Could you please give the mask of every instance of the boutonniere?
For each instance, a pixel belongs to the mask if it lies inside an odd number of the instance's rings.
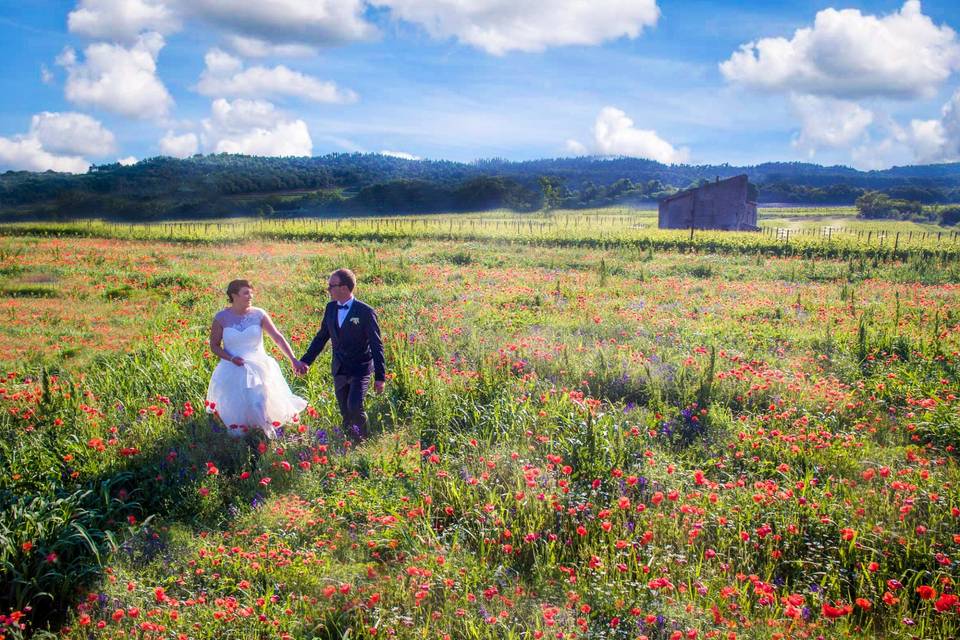
[[[359,324],[360,320],[358,317],[354,317],[350,319],[350,320],[352,324],[357,325]]]

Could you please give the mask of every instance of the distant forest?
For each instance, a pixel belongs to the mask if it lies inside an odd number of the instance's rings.
[[[156,157],[128,166],[113,164],[94,166],[84,175],[9,171],[0,175],[0,216],[4,219],[73,219],[91,217],[126,220],[190,219],[231,216],[379,215],[471,211],[505,208],[523,212],[557,208],[590,208],[617,205],[654,205],[658,199],[706,181],[746,173],[755,187],[759,204],[852,205],[865,194],[878,192],[891,199],[926,204],[960,203],[960,163],[901,167],[865,172],[842,166],[827,167],[806,163],[772,163],[743,167],[724,165],[665,165],[654,161],[631,158],[570,158],[513,162],[497,159],[469,163],[404,159],[374,154],[353,153],[307,158],[273,158],[220,154],[179,159]]]

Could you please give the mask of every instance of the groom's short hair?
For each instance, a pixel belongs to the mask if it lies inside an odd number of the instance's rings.
[[[352,293],[356,285],[356,275],[349,269],[341,268],[334,271],[330,274],[330,278],[336,276],[340,284],[345,284]]]

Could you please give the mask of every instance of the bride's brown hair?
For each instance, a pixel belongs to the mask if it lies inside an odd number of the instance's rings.
[[[245,279],[238,279],[230,282],[227,287],[226,292],[228,299],[228,301],[232,303],[232,296],[239,293],[241,289],[245,287],[249,288],[253,288],[249,281]]]

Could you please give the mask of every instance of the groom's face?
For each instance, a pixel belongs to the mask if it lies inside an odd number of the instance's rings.
[[[344,302],[350,297],[350,290],[345,284],[341,283],[337,277],[333,276],[328,280],[328,290],[332,299],[340,303]]]

